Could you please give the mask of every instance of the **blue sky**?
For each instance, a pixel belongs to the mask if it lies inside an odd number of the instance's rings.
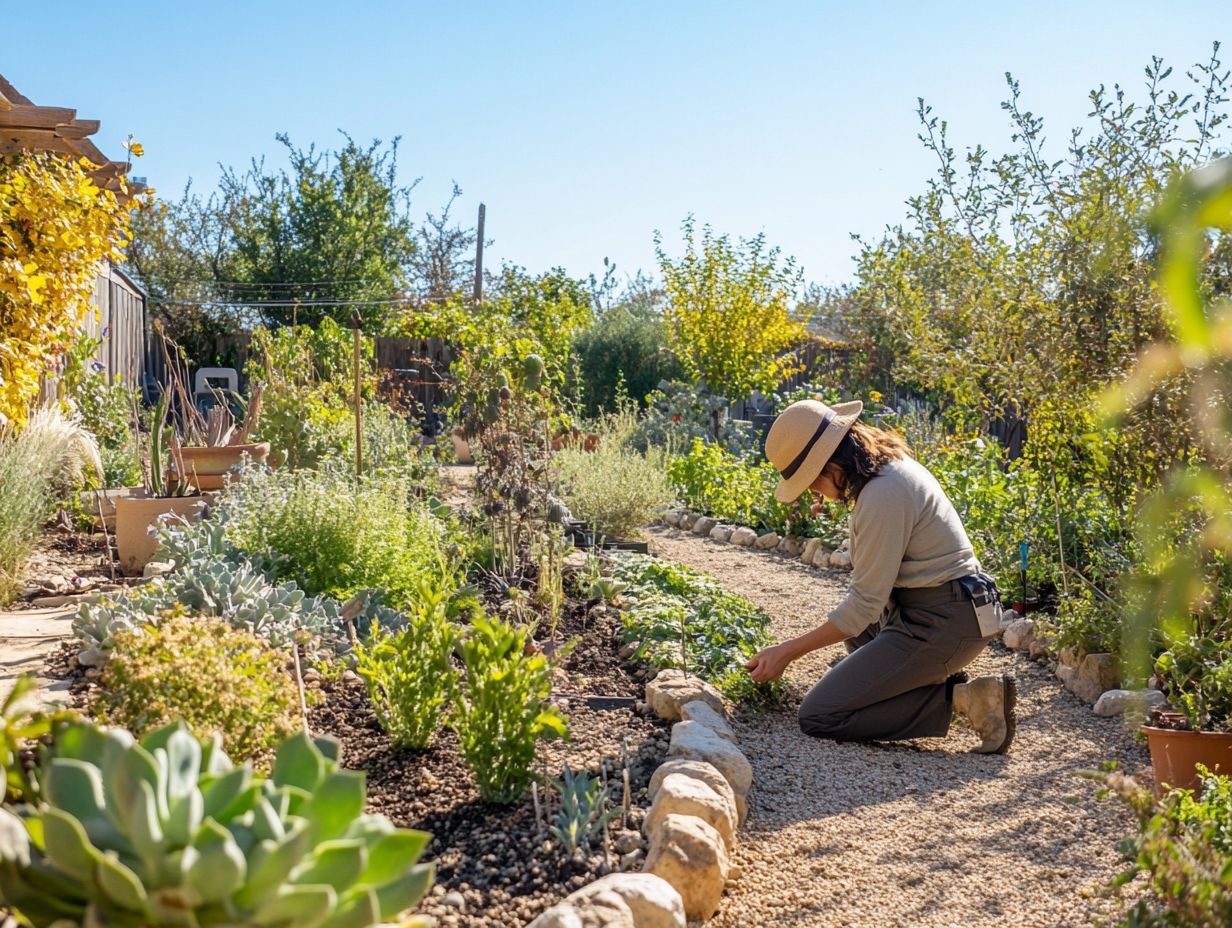
[[[274,133],[286,130],[296,143],[334,145],[342,128],[360,141],[399,136],[402,179],[423,178],[414,198],[418,212],[439,209],[455,179],[466,193],[457,209],[471,217],[481,198],[487,205],[490,266],[507,259],[538,271],[557,264],[580,276],[600,269],[606,255],[624,272],[654,267],[653,230],[663,229],[670,250],[686,213],[736,236],[761,232],[801,262],[809,279],[833,284],[851,278],[852,234],[872,235],[904,216],[903,200],[921,189],[934,165],[916,140],[915,100],[922,95],[950,125],[958,146],[981,142],[996,152],[1009,144],[1009,128],[1000,107],[1007,69],[1020,79],[1028,106],[1045,117],[1058,144],[1086,112],[1086,91],[1100,82],[1137,85],[1151,55],[1162,55],[1180,71],[1209,55],[1212,39],[1232,40],[1231,0],[995,3],[920,2],[571,2],[280,2],[135,2],[104,7],[78,0],[26,3],[7,0],[0,32],[20,39],[3,43],[0,72],[38,104],[76,106],[80,115],[104,121],[96,142],[117,159],[130,131],[147,151],[135,171],[163,193],[177,196],[190,176],[201,190],[215,185],[219,163],[243,165],[255,154],[280,159]]]

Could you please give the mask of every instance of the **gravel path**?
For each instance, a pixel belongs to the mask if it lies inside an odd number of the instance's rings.
[[[788,670],[794,697],[785,710],[736,720],[738,736],[755,769],[751,810],[735,860],[743,872],[711,925],[715,928],[857,926],[937,926],[1041,928],[1114,924],[1121,905],[1100,891],[1122,867],[1114,846],[1134,828],[1122,805],[1094,800],[1095,785],[1071,773],[1115,758],[1127,773],[1144,767],[1149,758],[1118,721],[1098,718],[1039,664],[1007,651],[997,642],[968,670],[974,674],[1013,672],[1019,679],[1018,736],[1008,757],[966,754],[977,741],[972,731],[955,728],[947,739],[928,739],[883,746],[840,744],[802,736],[794,716],[798,699],[843,651],[842,646],[809,655]],[[653,553],[708,572],[767,611],[781,640],[815,627],[845,592],[847,574],[810,569],[789,558],[716,543],[670,528],[650,529]]]

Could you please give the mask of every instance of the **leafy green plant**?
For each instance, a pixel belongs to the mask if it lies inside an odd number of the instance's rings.
[[[1113,882],[1114,887],[1125,887],[1137,878],[1145,878],[1146,893],[1131,906],[1122,924],[1126,928],[1173,928],[1222,925],[1232,923],[1232,874],[1227,863],[1232,855],[1232,778],[1215,775],[1201,766],[1202,784],[1199,792],[1178,788],[1158,798],[1135,782],[1113,770],[1084,774],[1102,783],[1101,796],[1113,796],[1129,806],[1138,819],[1138,834],[1122,841],[1119,848],[1130,865]]]
[[[766,246],[763,234],[733,243],[727,235],[715,235],[709,226],[703,226],[699,240],[692,216],[681,223],[686,253],[675,261],[663,249],[662,235],[655,233],[655,245],[667,299],[664,317],[671,346],[691,378],[736,399],[745,399],[753,390],[772,391],[798,368],[798,361],[785,351],[804,339],[807,330],[788,308],[800,286],[801,275],[793,260],[780,261],[780,250]]]
[[[188,614],[182,613],[162,619],[158,624],[119,633],[92,700],[91,709],[97,718],[125,727],[140,736],[179,718],[201,739],[217,734],[229,756],[265,762],[276,746],[300,725],[298,691],[287,666],[288,658],[251,633],[234,629],[219,619]]]
[[[631,446],[644,452],[654,447],[667,449],[670,453],[689,447],[694,439],[699,438],[715,442],[730,453],[745,454],[753,450],[757,443],[757,436],[748,424],[726,417],[725,413],[731,403],[729,398],[712,392],[703,386],[679,381],[663,381],[646,397],[647,407],[630,440]]]
[[[592,581],[588,588],[589,599],[597,599],[608,605],[613,605],[619,603],[620,595],[628,588],[628,584],[615,578],[599,577]]]
[[[430,837],[425,833],[394,828],[384,816],[365,814],[364,775],[338,768],[338,743],[297,734],[279,746],[270,778],[254,776],[249,766],[234,767],[217,738],[202,744],[179,722],[148,734],[138,742],[124,730],[77,725],[64,732],[41,764],[44,805],[0,812],[0,898],[33,928],[104,925],[145,926],[261,926],[279,928],[365,928],[390,920],[418,903],[433,882],[433,866],[417,863]]]
[[[37,697],[38,684],[35,677],[23,674],[15,680],[11,689],[0,704],[0,774],[5,786],[4,800],[11,803],[21,800],[32,801],[37,794],[37,782],[32,779],[23,759],[23,751],[33,748],[40,740],[51,734],[60,725],[76,717],[74,712],[62,709],[46,710]]]
[[[552,687],[550,663],[542,653],[526,653],[530,636],[528,628],[513,626],[478,615],[460,648],[464,669],[464,685],[455,703],[453,725],[459,737],[461,754],[476,782],[482,800],[498,803],[511,803],[522,797],[532,778],[531,770],[537,742],[542,738],[565,737],[568,724],[555,707],[545,704]]]
[[[755,702],[774,702],[783,696],[782,682],[754,684],[742,665],[762,648],[772,643],[767,615],[744,598],[726,592],[713,579],[689,568],[645,556],[630,556],[619,562],[614,575],[628,585],[622,617],[622,641],[639,643],[633,659],[646,661],[654,666],[682,668],[712,682],[733,700]]]
[[[694,439],[689,451],[672,459],[668,465],[668,475],[686,503],[691,507],[725,521],[748,524],[754,521],[754,514],[763,501],[766,487],[762,475],[756,470],[745,465],[741,459],[723,449],[715,443]]]
[[[603,833],[607,826],[619,813],[619,808],[610,808],[600,780],[583,771],[575,774],[566,763],[560,779],[553,780],[552,784],[558,793],[560,804],[555,816],[555,821],[549,825],[550,831],[570,855],[589,849]]]
[[[456,699],[458,673],[450,661],[461,636],[449,620],[446,594],[425,585],[420,591],[403,630],[396,632],[385,631],[377,624],[369,641],[356,648],[356,670],[365,681],[377,718],[396,744],[416,749],[426,748]]]
[[[451,590],[456,584],[453,567],[443,548],[445,529],[428,505],[414,498],[408,483],[396,475],[359,480],[342,467],[317,470],[248,470],[218,504],[225,514],[228,540],[279,579],[294,581],[307,592],[347,599],[364,590],[382,590],[391,606],[407,606],[425,578]]]

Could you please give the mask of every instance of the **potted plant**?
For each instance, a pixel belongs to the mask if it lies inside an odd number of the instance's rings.
[[[171,513],[187,516],[193,513],[205,500],[191,481],[181,480],[173,484],[168,481],[169,461],[178,459],[179,473],[185,473],[186,464],[181,457],[174,431],[167,424],[167,401],[165,393],[156,404],[150,440],[149,466],[145,476],[144,486],[137,492],[115,498],[115,532],[118,558],[122,570],[130,574],[139,573],[151,559],[157,549],[157,540],[151,533],[160,516]]]
[[[222,489],[228,475],[237,476],[244,455],[253,463],[266,463],[270,450],[269,442],[251,442],[249,438],[256,428],[261,414],[263,387],[260,383],[253,387],[241,422],[237,424],[226,395],[214,390],[214,403],[204,414],[197,406],[187,387],[185,367],[178,346],[160,330],[160,335],[168,383],[165,391],[177,408],[178,447],[170,459],[170,482],[177,483],[189,479],[198,490]]]
[[[1197,788],[1202,780],[1197,767],[1202,766],[1214,773],[1232,776],[1232,636],[1227,628],[1203,629],[1200,622],[1191,633],[1177,640],[1159,656],[1155,665],[1157,677],[1171,709],[1155,709],[1144,729],[1150,749],[1157,791],[1163,792],[1172,787]]]

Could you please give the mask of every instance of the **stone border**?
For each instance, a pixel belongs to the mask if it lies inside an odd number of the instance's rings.
[[[1031,619],[1019,616],[1013,609],[1008,609],[1003,619],[1002,640],[1007,649],[1025,653],[1030,659],[1048,663],[1050,668],[1066,689],[1092,707],[1095,714],[1102,717],[1115,717],[1128,713],[1145,716],[1152,708],[1165,704],[1166,699],[1161,691],[1153,687],[1136,690],[1122,689],[1119,658],[1113,653],[1090,653],[1080,654],[1069,648],[1055,649],[1053,639]]]
[[[648,791],[652,803],[641,826],[649,844],[642,871],[610,874],[580,889],[536,918],[527,928],[580,928],[600,924],[614,928],[685,928],[687,922],[709,920],[718,909],[724,888],[739,875],[729,856],[735,850],[738,828],[747,815],[747,797],[752,785],[752,768],[727,720],[726,704],[718,690],[699,678],[676,669],[664,669],[646,684],[646,702],[658,718],[674,722],[667,758],[653,774]]]
[[[752,528],[724,523],[703,514],[686,510],[673,509],[664,514],[663,522],[668,526],[719,542],[763,551],[780,553],[797,558],[804,564],[821,569],[851,570],[848,540],[844,540],[837,550],[829,548],[820,539],[797,536],[780,536],[773,532],[758,533]]]

